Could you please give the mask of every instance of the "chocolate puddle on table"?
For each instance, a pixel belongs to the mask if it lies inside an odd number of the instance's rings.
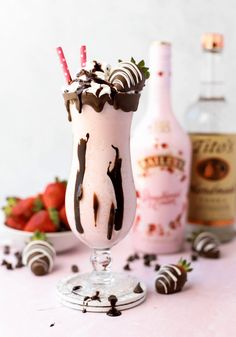
[[[111,309],[106,313],[108,316],[115,317],[120,316],[122,314],[121,311],[120,311],[116,308],[116,304],[118,300],[116,296],[114,295],[110,295],[108,298],[109,303],[110,301]]]

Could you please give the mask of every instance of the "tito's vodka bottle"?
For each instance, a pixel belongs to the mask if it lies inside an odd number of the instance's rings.
[[[172,253],[181,250],[183,243],[186,218],[187,204],[187,197],[190,168],[191,147],[189,138],[180,126],[172,112],[170,91],[171,69],[170,63],[171,53],[171,44],[162,42],[154,42],[150,49],[150,67],[151,77],[149,81],[149,97],[147,114],[138,127],[132,140],[132,159],[137,198],[137,209],[133,234],[133,239],[136,249],[144,252],[167,253]]]
[[[189,108],[187,112],[185,122],[191,138],[193,147],[193,152],[192,173],[190,187],[190,193],[188,221],[191,226],[190,229],[195,230],[202,229],[211,231],[218,235],[221,241],[227,241],[233,237],[233,225],[235,221],[236,209],[236,128],[234,116],[229,110],[224,97],[222,72],[221,63],[221,56],[223,48],[223,36],[219,34],[205,34],[202,39],[203,55],[203,64],[200,95],[198,101]]]

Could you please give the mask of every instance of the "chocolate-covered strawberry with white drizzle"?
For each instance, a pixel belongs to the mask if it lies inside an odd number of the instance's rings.
[[[128,92],[133,91],[138,92],[142,90],[145,84],[145,80],[149,77],[148,69],[149,68],[145,67],[145,64],[143,60],[136,64],[135,60],[131,57],[131,61],[121,61],[119,62],[119,66],[113,69],[112,70],[110,74],[109,80],[117,90],[117,91],[122,92]]]
[[[192,239],[192,250],[198,254],[199,255],[203,257],[216,259],[220,257],[220,251],[219,249],[220,243],[218,239],[213,233],[207,232],[199,232],[201,233],[196,233]]]
[[[161,294],[172,294],[181,291],[183,287],[187,280],[187,273],[191,271],[192,271],[191,264],[192,263],[189,263],[185,260],[181,258],[178,263],[179,264],[170,264],[162,266],[158,272],[156,281],[155,283],[156,291]]]
[[[54,264],[54,260],[56,253],[54,248],[51,243],[48,242],[45,234],[38,231],[37,230],[32,237],[30,242],[25,246],[23,253],[23,263],[28,266],[33,273],[37,276],[42,276],[48,274],[52,269]]]

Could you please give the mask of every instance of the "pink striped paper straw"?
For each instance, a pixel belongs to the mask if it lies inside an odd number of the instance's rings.
[[[80,54],[81,66],[83,69],[86,65],[87,58],[86,51],[86,46],[84,45],[83,44],[80,48]]]
[[[56,48],[59,58],[62,68],[65,78],[68,84],[72,81],[72,80],[68,67],[63,51],[61,47],[58,47]]]

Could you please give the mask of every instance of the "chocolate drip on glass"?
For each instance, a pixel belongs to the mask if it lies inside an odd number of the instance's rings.
[[[93,198],[93,202],[94,216],[95,226],[97,226],[96,221],[97,223],[97,217],[99,206],[99,201],[97,196],[96,193],[94,193]]]
[[[119,231],[122,227],[123,220],[124,204],[124,199],[122,181],[121,170],[122,160],[119,156],[119,149],[116,147],[112,145],[112,148],[115,150],[116,154],[115,159],[114,166],[110,171],[110,167],[111,163],[110,161],[107,171],[107,174],[111,180],[115,192],[117,208],[115,210],[114,230]]]
[[[79,233],[84,233],[84,230],[81,223],[80,214],[80,200],[81,200],[83,196],[83,192],[82,185],[85,171],[86,157],[86,151],[87,143],[89,138],[89,134],[85,135],[87,139],[80,138],[80,142],[78,145],[78,150],[77,150],[79,162],[79,171],[77,171],[75,186],[74,197],[74,213],[75,217],[76,227]]]
[[[113,229],[115,217],[115,208],[113,202],[112,203],[110,209],[108,224],[107,237],[108,240],[111,240],[112,236]]]

